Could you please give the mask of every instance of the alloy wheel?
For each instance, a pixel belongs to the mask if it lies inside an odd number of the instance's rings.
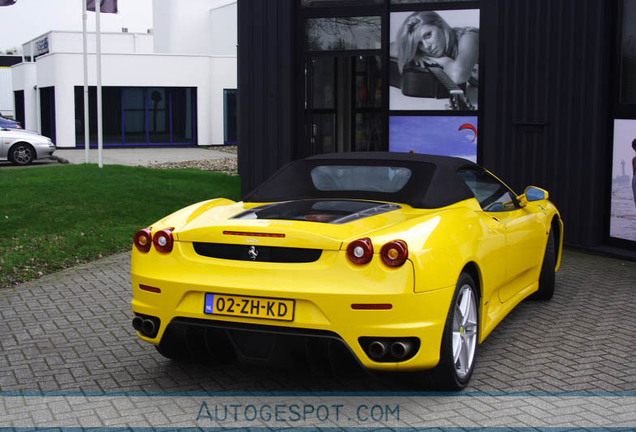
[[[33,158],[32,150],[28,146],[24,145],[20,145],[13,151],[13,159],[16,163],[21,165],[30,163]]]
[[[452,334],[452,342],[453,358],[456,374],[461,379],[465,378],[470,372],[475,358],[478,331],[477,324],[477,308],[476,301],[473,289],[469,284],[465,284],[461,288],[456,300],[453,323]]]

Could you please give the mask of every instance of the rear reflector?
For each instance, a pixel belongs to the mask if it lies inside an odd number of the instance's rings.
[[[246,236],[255,237],[281,238],[285,238],[285,234],[277,233],[259,233],[251,232],[229,231],[224,231],[223,234],[226,235]]]
[[[140,284],[139,287],[142,290],[155,293],[161,293],[161,289],[156,287],[149,286]]]
[[[392,309],[392,304],[353,304],[352,303],[351,308],[355,310],[388,310]]]

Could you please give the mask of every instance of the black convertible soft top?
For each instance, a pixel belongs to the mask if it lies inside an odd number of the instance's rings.
[[[306,159],[294,161],[287,164],[260,186],[244,197],[244,201],[257,203],[307,199],[358,199],[384,201],[407,204],[413,207],[430,209],[444,207],[475,196],[458,174],[458,169],[465,168],[481,169],[478,165],[461,158],[420,154],[385,152],[356,152],[354,153],[337,153],[318,155]],[[396,192],[337,190],[319,190],[315,186],[311,176],[312,169],[323,165],[404,167],[411,171],[411,176],[403,187]]]

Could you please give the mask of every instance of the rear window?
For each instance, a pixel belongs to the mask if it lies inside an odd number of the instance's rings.
[[[411,177],[412,174],[410,169],[405,167],[381,166],[359,166],[337,165],[324,165],[315,167],[311,171],[311,177],[314,187],[321,191],[362,191],[392,193],[400,192]]]
[[[378,202],[343,200],[299,200],[265,205],[253,208],[234,217],[234,219],[260,219],[305,221],[340,224],[400,209],[400,205]]]

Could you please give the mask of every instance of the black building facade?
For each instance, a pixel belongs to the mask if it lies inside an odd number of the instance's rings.
[[[246,194],[288,161],[318,153],[377,150],[429,152],[467,157],[494,171],[518,193],[531,184],[545,188],[561,211],[566,225],[565,240],[569,245],[612,252],[631,258],[636,256],[636,190],[632,185],[636,163],[636,150],[631,147],[636,135],[636,0],[476,0],[470,1],[376,0],[238,0],[239,37],[239,167]],[[457,36],[458,44],[478,39],[478,58],[469,78],[456,79],[443,68],[444,58],[404,59],[403,36],[413,21],[424,20],[431,11],[441,17]]]

